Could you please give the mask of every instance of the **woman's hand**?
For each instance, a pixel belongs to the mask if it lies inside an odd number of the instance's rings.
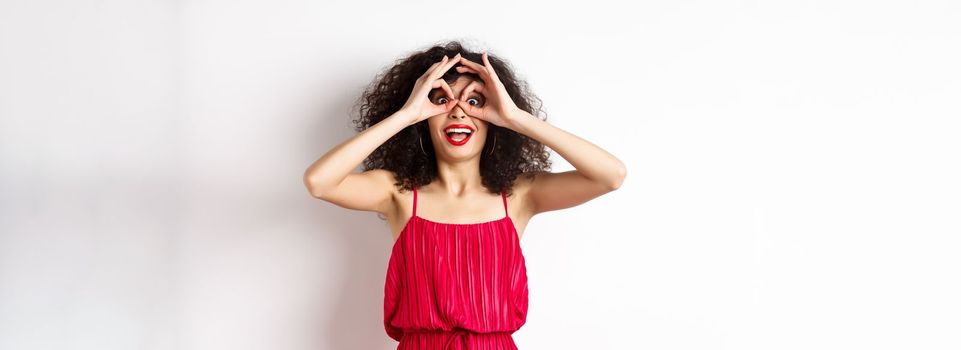
[[[483,79],[484,83],[472,82],[462,91],[457,103],[468,115],[478,118],[502,127],[512,128],[513,119],[525,111],[518,108],[510,97],[489,61],[487,53],[483,52],[482,57],[484,66],[462,57],[458,61],[464,65],[456,68],[459,73],[469,72],[478,75]],[[486,101],[481,107],[467,102],[470,91],[480,91],[485,97]]]
[[[462,55],[458,54],[451,60],[445,55],[442,60],[433,64],[416,82],[408,99],[403,107],[401,107],[400,112],[406,113],[410,120],[411,125],[438,114],[445,113],[451,110],[457,103],[452,90],[445,80],[442,79],[443,74],[459,61]],[[435,88],[440,88],[446,92],[449,102],[442,104],[436,104],[429,100],[429,93]]]

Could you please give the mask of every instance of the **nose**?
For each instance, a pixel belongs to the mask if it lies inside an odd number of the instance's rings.
[[[451,110],[449,116],[449,118],[454,119],[465,119],[467,118],[466,113],[459,105],[455,105]]]

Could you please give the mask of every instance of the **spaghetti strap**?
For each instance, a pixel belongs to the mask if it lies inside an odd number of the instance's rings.
[[[507,208],[507,203],[506,196],[502,190],[501,193],[501,194],[503,201],[505,213],[505,217],[509,217],[508,211]]]
[[[413,191],[413,207],[412,216],[416,216],[417,202],[417,194],[416,187],[412,187]]]

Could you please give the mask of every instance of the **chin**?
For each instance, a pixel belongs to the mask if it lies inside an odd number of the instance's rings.
[[[461,145],[454,145],[446,138],[439,140],[440,144],[440,148],[434,148],[436,149],[440,149],[443,154],[448,158],[457,159],[469,159],[479,155],[483,149],[483,143],[475,143],[478,141],[472,139]]]

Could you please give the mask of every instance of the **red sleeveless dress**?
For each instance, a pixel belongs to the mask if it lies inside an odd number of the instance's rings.
[[[481,223],[457,224],[435,222],[417,216],[417,190],[413,188],[413,212],[393,246],[389,261],[385,285],[384,312],[384,325],[388,335],[399,342],[397,350],[435,350],[456,349],[517,350],[511,335],[525,323],[528,309],[528,291],[526,266],[515,227],[507,212],[507,197],[501,192],[506,217]]]

